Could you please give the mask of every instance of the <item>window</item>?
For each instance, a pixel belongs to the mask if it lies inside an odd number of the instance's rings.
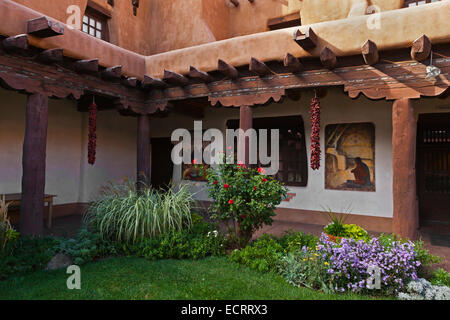
[[[269,29],[271,30],[275,30],[287,28],[292,27],[299,26],[301,25],[300,12],[294,12],[294,13],[280,17],[269,19],[267,24]]]
[[[105,41],[109,41],[108,20],[111,16],[110,12],[96,4],[89,1],[87,8],[83,17],[82,31],[92,36]]]
[[[412,7],[429,3],[438,2],[442,0],[405,0],[404,5],[406,7]]]
[[[259,129],[279,129],[280,138],[279,149],[279,156],[280,160],[278,173],[276,175],[276,179],[284,183],[288,186],[306,186],[308,179],[308,165],[304,125],[301,116],[291,116],[287,117],[265,118],[255,118],[253,121],[253,128],[258,132]],[[228,129],[239,129],[239,120],[231,120],[227,122]],[[270,145],[268,142],[268,153],[271,154]],[[268,139],[270,139],[270,133]]]

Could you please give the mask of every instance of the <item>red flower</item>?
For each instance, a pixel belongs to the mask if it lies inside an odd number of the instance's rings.
[[[258,172],[261,174],[265,174],[267,172],[262,168],[258,168]]]
[[[198,160],[196,159],[194,159],[192,163],[194,164],[194,165],[198,163]]]
[[[243,213],[241,216],[242,219],[245,219],[246,217],[245,213],[244,215]]]
[[[267,182],[268,180],[269,179],[265,178],[261,181],[263,182]]]
[[[224,188],[227,189],[230,187],[228,184],[224,184]]]
[[[238,169],[241,169],[246,168],[245,164],[244,164],[241,162],[239,162],[237,166],[240,168]]]
[[[234,204],[234,200],[230,199],[228,203],[231,205]]]
[[[219,184],[218,183],[218,181],[216,180],[212,183],[215,185]]]
[[[257,189],[256,185],[254,188],[254,191],[258,190]]]

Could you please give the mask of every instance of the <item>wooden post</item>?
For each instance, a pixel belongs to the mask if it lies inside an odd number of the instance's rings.
[[[249,129],[253,128],[253,111],[252,107],[248,106],[241,106],[240,109],[240,128],[244,133]],[[250,155],[249,157],[250,147],[250,140],[248,136],[244,138],[245,137],[241,135],[239,138],[239,143],[238,150],[243,150],[240,148],[246,148],[244,149],[245,155],[245,159],[244,163],[247,167],[249,165]],[[245,143],[245,145],[241,144]]]
[[[140,115],[138,118],[137,146],[137,183],[138,189],[142,188],[144,184],[148,185],[150,182],[150,120],[149,115]]]
[[[22,195],[20,213],[20,231],[22,235],[32,235],[39,236],[43,235],[44,219],[44,202],[45,182],[46,160],[46,148],[48,117],[48,97],[41,94],[33,94],[28,96],[26,112],[25,137],[23,147],[23,157],[22,162],[23,166],[22,187]]]
[[[402,98],[394,102],[393,107],[393,136],[392,140],[393,148],[393,232],[403,238],[416,239],[419,225],[417,200],[416,185],[415,159],[416,151],[416,135],[417,127],[414,110],[411,100],[406,98]]]

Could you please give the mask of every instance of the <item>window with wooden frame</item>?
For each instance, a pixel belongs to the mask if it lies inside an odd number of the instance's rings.
[[[404,7],[412,7],[420,5],[424,5],[425,4],[437,2],[442,1],[440,0],[405,0],[404,3]]]
[[[92,36],[105,41],[109,42],[109,34],[108,21],[111,17],[110,11],[106,9],[91,1],[89,1],[85,13],[83,17],[82,27],[82,31]]]
[[[299,26],[301,25],[300,12],[294,12],[294,13],[287,15],[275,18],[269,19],[267,25],[270,31],[271,30],[275,30],[287,28],[292,27]]]
[[[258,132],[259,129],[268,129],[268,154],[271,155],[270,140],[270,129],[279,129],[279,170],[275,177],[278,180],[284,183],[288,186],[306,186],[308,181],[308,173],[307,152],[304,125],[303,120],[301,116],[289,116],[285,117],[263,118],[257,118],[253,119],[253,128]],[[239,128],[239,120],[231,120],[227,122],[227,127],[235,130]]]

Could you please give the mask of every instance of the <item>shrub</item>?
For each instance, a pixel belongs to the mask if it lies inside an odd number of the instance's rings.
[[[239,245],[244,246],[249,242],[254,232],[263,226],[272,224],[275,209],[287,195],[287,189],[279,182],[272,177],[266,176],[262,168],[257,170],[252,168],[247,168],[243,165],[226,164],[224,160],[216,169],[209,168],[207,176],[208,182],[208,194],[214,200],[211,209],[213,213],[212,217],[223,221],[227,223],[231,220],[234,224],[229,230],[230,233],[234,233],[240,241]]]
[[[370,241],[370,237],[367,231],[361,227],[354,224],[345,224],[343,233],[342,237],[354,239],[358,241],[359,240],[363,240],[367,242]]]
[[[320,289],[326,292],[330,292],[334,291],[333,280],[335,274],[328,273],[328,262],[324,261],[314,249],[304,247],[303,250],[300,250],[294,253],[290,253],[282,259],[280,269],[281,275],[291,284],[298,287],[303,286],[313,289]]]
[[[419,279],[409,282],[406,287],[407,292],[402,292],[398,294],[398,298],[404,300],[450,300],[450,288],[446,286],[439,286],[433,285],[425,279]]]
[[[59,245],[59,241],[53,238],[21,237],[15,241],[7,243],[4,250],[0,254],[0,280],[3,280],[12,275],[22,275],[37,270],[43,269],[55,254]]]
[[[170,232],[183,230],[182,229],[191,227],[191,211],[194,201],[192,196],[185,185],[176,191],[172,186],[164,192],[145,187],[140,191],[137,191],[134,183],[125,183],[127,184],[116,186],[110,186],[106,188],[102,196],[89,207],[85,219],[86,223],[96,228],[102,238],[108,240],[115,240],[122,243],[136,242],[139,238],[152,237]]]
[[[153,260],[160,259],[199,259],[208,256],[221,256],[225,254],[226,243],[224,237],[216,230],[214,230],[214,225],[209,224],[204,221],[198,221],[191,229],[187,229],[180,231],[173,231],[150,238],[142,238],[134,243],[124,245],[124,249],[127,254],[138,256]]]
[[[450,287],[450,274],[445,270],[441,268],[435,270],[432,277],[431,282],[433,285],[444,286]]]
[[[89,231],[86,227],[83,227],[74,239],[68,239],[60,240],[57,250],[59,252],[67,255],[71,257],[75,265],[82,265],[100,258],[118,254],[120,250],[114,243],[102,239],[98,233]]]
[[[368,270],[371,265],[379,269],[379,273],[381,282],[381,289],[383,293],[391,294],[403,288],[408,281],[417,279],[417,268],[421,263],[417,260],[413,242],[406,242],[402,243],[398,241],[391,242],[390,247],[386,247],[376,238],[371,239],[369,243],[352,239],[343,238],[340,244],[337,244],[328,240],[327,236],[323,233],[318,246],[318,250],[324,260],[330,263],[329,273],[335,275],[335,290],[359,292],[366,289],[367,279],[375,273]]]
[[[235,250],[231,253],[230,258],[231,260],[247,266],[260,272],[277,271],[282,258],[283,257],[284,249],[275,237],[265,234],[248,246],[240,250]]]
[[[265,234],[246,247],[240,250],[235,250],[230,254],[230,259],[236,262],[246,265],[251,268],[263,272],[269,272],[267,271],[279,272],[279,266],[284,255],[290,252],[295,252],[300,250],[304,247],[310,247],[312,248],[316,246],[318,238],[312,235],[306,235],[301,232],[297,232],[289,231],[279,238],[272,235]]]
[[[296,251],[302,249],[303,247],[314,248],[317,244],[319,238],[311,234],[305,234],[302,232],[287,231],[279,240],[279,242],[285,251],[288,252]]]

